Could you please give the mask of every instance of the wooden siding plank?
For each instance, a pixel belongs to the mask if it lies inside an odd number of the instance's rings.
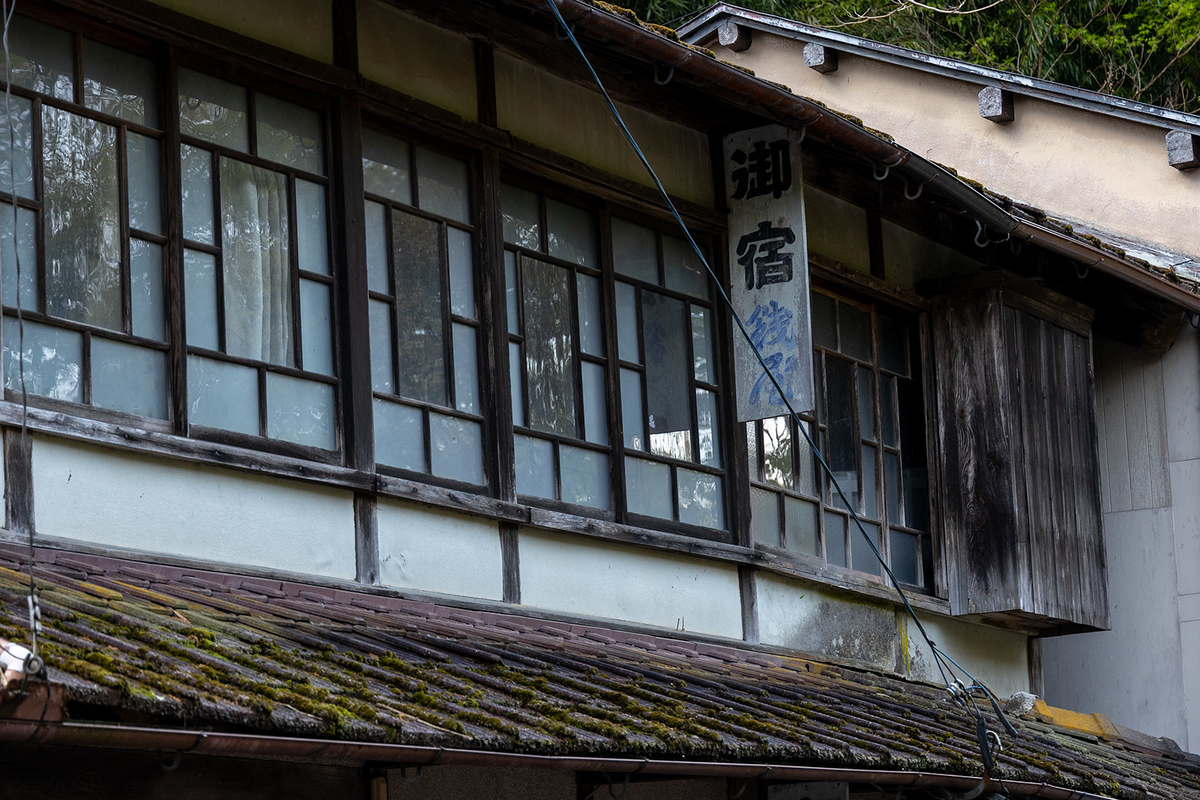
[[[1080,552],[1085,556],[1081,561],[1081,568],[1088,577],[1087,591],[1082,598],[1085,622],[1100,628],[1109,628],[1109,616],[1106,556],[1103,517],[1099,512],[1101,491],[1099,472],[1098,449],[1094,444],[1089,447],[1088,442],[1095,442],[1096,420],[1094,393],[1091,389],[1094,385],[1094,376],[1091,358],[1092,339],[1088,336],[1076,354],[1082,379],[1089,390],[1079,394],[1077,416],[1086,423],[1085,436],[1080,438],[1083,476],[1078,485],[1077,506],[1080,516],[1080,529],[1086,536]],[[1093,436],[1086,436],[1091,431]]]
[[[1101,398],[1103,424],[1107,433],[1106,487],[1110,494],[1111,501],[1110,510],[1115,512],[1131,510],[1131,491],[1130,487],[1126,428],[1124,410],[1124,389],[1122,365],[1124,354],[1114,345],[1109,353],[1107,374],[1109,381]]]
[[[1012,440],[1015,454],[1014,461],[1020,465],[1024,474],[1028,474],[1028,455],[1033,447],[1032,440],[1040,436],[1037,418],[1031,414],[1031,380],[1020,367],[1024,359],[1023,355],[1027,337],[1021,323],[1021,315],[1007,308],[1004,315],[1005,337],[1008,353],[1013,407]],[[1020,565],[1019,603],[1031,608],[1036,606],[1040,590],[1036,582],[1032,580],[1031,520],[1035,519],[1034,502],[1035,492],[1030,490],[1030,482],[1017,479],[1014,486],[1016,518],[1022,522],[1016,529],[1018,561]]]

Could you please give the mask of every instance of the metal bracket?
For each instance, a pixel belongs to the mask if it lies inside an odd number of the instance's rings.
[[[660,86],[664,86],[670,83],[673,78],[675,67],[671,65],[669,68],[665,78],[660,79],[659,74],[660,65],[656,62],[654,66],[654,79],[656,84]]]

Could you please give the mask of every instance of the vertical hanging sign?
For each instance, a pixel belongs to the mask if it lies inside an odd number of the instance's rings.
[[[733,307],[748,331],[753,346],[735,331],[734,358],[738,419],[743,422],[787,414],[784,396],[796,411],[810,411],[814,405],[813,359],[800,147],[789,130],[777,124],[727,135],[724,139],[724,152]],[[783,397],[763,370],[753,349],[757,348],[783,391]]]

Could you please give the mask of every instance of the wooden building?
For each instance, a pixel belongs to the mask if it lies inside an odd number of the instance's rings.
[[[27,677],[0,707],[4,771],[10,787],[38,798],[85,791],[124,796],[611,796],[916,797],[961,793],[1056,797],[1200,797],[1200,762],[1166,741],[1021,698],[1042,683],[1042,640],[1111,627],[1104,504],[1092,355],[1100,335],[1161,354],[1200,303],[1191,281],[968,180],[882,133],[602,2],[547,1],[301,0],[21,0],[10,24],[9,137],[0,136],[5,529],[0,547],[0,638],[30,646],[29,580],[38,588],[45,675]],[[728,217],[724,136],[778,124],[799,147],[812,330],[776,330],[814,365],[815,407],[741,424],[734,409],[752,376],[733,369],[736,328],[723,299],[740,270]],[[988,702],[947,691],[923,633],[1012,707],[1013,734]],[[716,275],[710,276],[620,130],[570,36],[578,40]],[[876,550],[905,593],[888,584]]]

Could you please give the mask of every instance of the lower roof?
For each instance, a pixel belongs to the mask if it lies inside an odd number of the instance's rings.
[[[939,687],[849,665],[689,641],[685,634],[657,636],[539,619],[533,615],[487,613],[391,596],[39,549],[34,563],[44,620],[42,646],[52,690],[42,702],[0,705],[0,740],[26,740],[247,755],[269,753],[395,763],[494,763],[503,757],[562,769],[819,779],[970,788],[983,773],[974,725]],[[1014,721],[1019,737],[1006,741],[992,777],[1014,794],[1053,797],[1200,798],[1200,758],[1182,753],[1173,743],[1117,728],[1099,715],[1083,726],[1038,709]],[[0,636],[27,643],[28,565],[24,549],[0,544]]]

